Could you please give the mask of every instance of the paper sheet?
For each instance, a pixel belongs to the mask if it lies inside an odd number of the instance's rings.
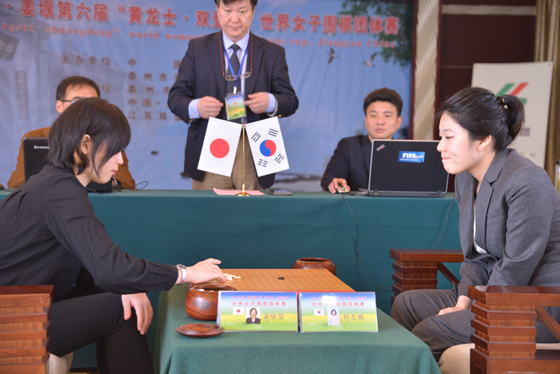
[[[222,195],[229,196],[236,195],[242,192],[240,191],[242,190],[226,190],[214,188],[214,192],[218,195]],[[246,190],[245,192],[253,196],[256,196],[265,195],[263,192],[256,190]]]

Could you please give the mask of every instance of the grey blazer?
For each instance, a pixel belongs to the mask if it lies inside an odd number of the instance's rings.
[[[460,240],[465,259],[460,269],[461,277],[458,295],[467,295],[469,285],[534,286],[560,286],[560,195],[553,186],[550,179],[544,170],[510,148],[497,153],[482,182],[476,201],[476,209],[473,210],[477,181],[468,171],[458,174],[455,181],[456,197],[460,210]],[[489,253],[478,253],[473,246],[473,220],[476,210],[476,243]],[[559,313],[554,313],[556,320],[560,317]]]

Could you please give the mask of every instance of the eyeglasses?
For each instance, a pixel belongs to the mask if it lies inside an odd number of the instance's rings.
[[[57,101],[65,102],[69,102],[73,104],[74,103],[85,98],[82,97],[75,97],[70,100],[65,100],[61,99]]]
[[[238,79],[238,78],[243,79],[249,78],[252,74],[252,71],[248,71],[240,75],[234,75],[224,74],[224,79],[227,81],[234,81]]]
[[[252,45],[253,47],[252,39],[252,35],[251,32],[249,37],[250,53],[250,70],[240,75],[233,75],[227,74],[226,70],[224,68],[224,53],[221,53],[221,59],[222,70],[223,76],[226,81],[234,81],[238,78],[244,79],[249,78],[252,74],[253,60],[252,58],[253,54],[252,49],[253,51]],[[219,40],[220,42],[220,51],[223,51],[222,38],[222,36],[220,36]],[[223,31],[220,32],[222,35]]]

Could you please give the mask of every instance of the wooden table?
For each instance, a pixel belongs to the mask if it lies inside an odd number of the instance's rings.
[[[230,286],[239,291],[273,291],[324,292],[353,292],[355,291],[327,270],[323,269],[222,269],[223,273],[239,276],[242,278],[229,280],[224,283],[218,280],[204,283],[221,284]]]

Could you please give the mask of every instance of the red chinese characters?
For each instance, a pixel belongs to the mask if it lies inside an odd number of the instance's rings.
[[[160,24],[159,18],[160,14],[157,8],[151,7],[145,12],[148,14],[148,18],[146,21],[146,25],[148,25],[159,26]]]
[[[297,14],[295,18],[291,19],[294,23],[293,31],[295,32],[298,31],[305,31],[305,29],[303,25],[306,21],[305,19],[300,16],[300,14]]]
[[[177,15],[172,13],[171,10],[171,8],[168,8],[167,12],[161,15],[165,19],[164,24],[166,26],[174,26],[177,24],[172,20],[178,17],[177,16]]]
[[[327,34],[335,34],[337,30],[337,16],[333,15],[325,15],[323,18],[323,32]]]
[[[35,5],[35,1],[33,0],[21,0],[20,12],[22,17],[35,17],[35,11],[36,13]]]
[[[368,17],[366,16],[354,16],[354,33],[357,34],[367,34],[368,30]]]
[[[385,20],[385,34],[388,35],[398,35],[399,27],[399,18],[395,17],[387,17]]]
[[[378,35],[383,31],[383,27],[381,18],[376,16],[372,17],[371,17],[369,25],[370,29],[370,33],[374,35]]]
[[[39,14],[46,18],[54,19],[55,18],[54,11],[54,1],[52,0],[43,0],[39,2]]]
[[[86,6],[85,7],[83,1],[79,6],[75,7],[78,12],[76,19],[79,20],[83,17],[84,17],[88,20],[90,20],[90,16],[89,13],[91,10],[91,8]]]
[[[197,19],[195,26],[200,27],[210,27],[210,25],[208,21],[209,19],[209,12],[207,11],[196,11],[196,15]]]
[[[108,22],[107,8],[107,4],[95,4],[94,7],[94,15],[93,17],[94,21],[103,22]]]
[[[213,11],[213,15],[212,17],[213,23],[212,28],[218,29],[222,28],[221,27],[219,23],[219,19],[216,11]]]
[[[260,21],[261,19],[261,26],[262,30],[269,31],[273,31],[273,25],[274,19],[271,13],[265,13],[261,16]]]
[[[314,34],[317,30],[317,26],[323,25],[322,24],[320,20],[320,16],[318,15],[311,15],[309,17],[309,21],[306,23],[311,26],[311,30]]]
[[[352,16],[350,15],[341,15],[339,18],[339,27],[340,33],[352,33]]]
[[[137,24],[142,24],[141,15],[142,17],[142,11],[140,7],[136,6],[133,6],[129,7],[129,17],[130,15],[129,22],[130,24],[139,23]]]
[[[278,18],[277,29],[279,31],[287,31],[290,26],[289,23],[289,15],[287,14],[278,14]]]
[[[58,11],[58,18],[61,19],[72,19],[72,4],[69,2],[64,2],[60,1],[57,3]]]

